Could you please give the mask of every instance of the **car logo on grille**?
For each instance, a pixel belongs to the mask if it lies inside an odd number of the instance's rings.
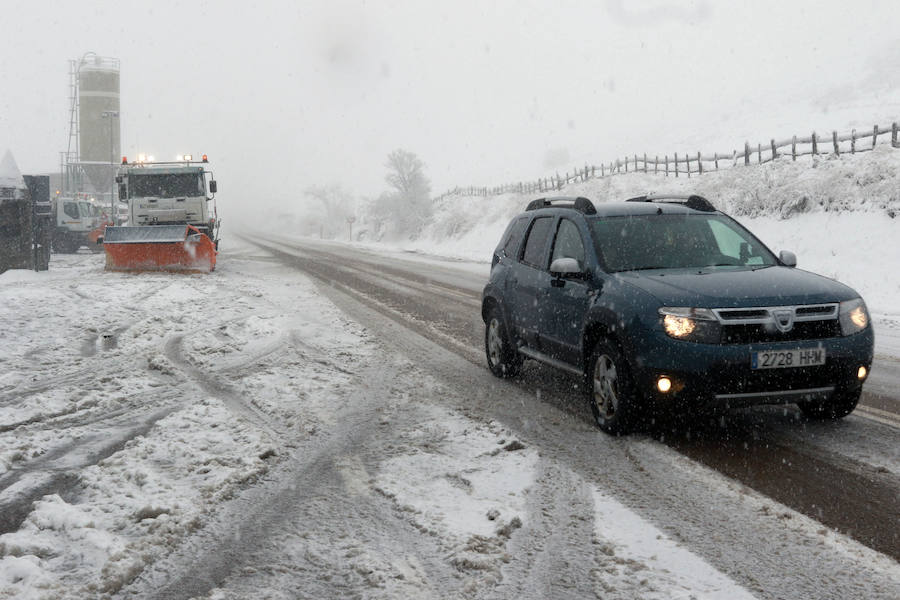
[[[794,310],[792,309],[773,310],[773,316],[777,329],[783,333],[789,332],[793,328],[794,320]]]

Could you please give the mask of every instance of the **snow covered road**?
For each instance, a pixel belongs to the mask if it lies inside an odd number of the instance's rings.
[[[233,242],[211,276],[103,273],[101,256],[58,257],[47,274],[11,272],[1,276],[0,503],[22,517],[5,519],[0,540],[0,597],[271,598],[548,598],[897,598],[900,594],[897,554],[887,555],[749,487],[648,436],[612,439],[593,428],[577,395],[559,389],[572,381],[530,368],[521,384],[497,381],[482,366],[476,266],[432,261],[427,277],[383,257],[384,269],[334,256],[317,246],[271,253]],[[795,446],[794,461],[816,454],[831,474],[864,476],[869,490],[849,491],[850,499],[878,489],[897,494],[900,471],[895,429],[857,416],[831,429],[803,425],[789,415],[765,413],[734,417],[728,440],[706,431],[707,454],[739,454],[742,447]]]

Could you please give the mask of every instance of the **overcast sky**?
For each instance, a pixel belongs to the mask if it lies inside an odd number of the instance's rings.
[[[285,1],[73,2],[0,0],[4,37],[0,65],[0,150],[11,149],[24,173],[55,171],[68,136],[68,61],[89,51],[121,59],[123,149],[130,156],[142,152],[169,159],[182,152],[209,153],[220,184],[220,200],[247,207],[261,201],[290,202],[303,187],[339,182],[358,195],[375,196],[383,189],[385,155],[398,146],[416,153],[425,161],[436,193],[452,185],[493,184],[534,178],[587,162],[598,163],[632,152],[729,151],[747,137],[754,141],[806,133],[815,127],[844,129],[849,118],[838,110],[841,103],[852,103],[860,125],[900,117],[887,99],[898,83],[896,32],[900,3],[889,1],[622,2],[617,0],[573,2]],[[860,110],[859,97],[871,99]]]

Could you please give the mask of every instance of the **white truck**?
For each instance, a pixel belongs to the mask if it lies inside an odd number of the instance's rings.
[[[103,227],[106,223],[105,214],[97,202],[87,194],[79,193],[72,196],[59,196],[52,201],[52,216],[51,243],[53,251],[57,253],[75,253],[81,246],[86,246],[93,251],[100,251],[97,247],[97,239],[102,233]]]

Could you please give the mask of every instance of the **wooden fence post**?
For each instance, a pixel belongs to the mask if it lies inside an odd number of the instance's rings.
[[[814,156],[818,155],[818,149],[817,136],[815,132],[812,132],[812,151]]]
[[[855,154],[856,140],[856,130],[855,128],[851,130],[851,154]]]
[[[626,156],[623,162],[624,162],[624,165],[625,173],[628,173],[628,161],[627,156]]]
[[[668,155],[665,155],[665,176],[668,177],[669,175],[669,166]]]
[[[873,128],[873,135],[872,148],[874,149],[876,145],[877,137],[879,134],[879,129],[877,123]]]
[[[736,167],[736,150],[733,150],[733,167]]]
[[[691,175],[690,155],[686,153],[685,156],[685,160],[687,176],[690,179]]]
[[[678,157],[677,153],[674,153],[674,163],[675,175],[676,179],[679,175],[678,164]]]
[[[745,146],[744,161],[745,165],[749,165],[750,163],[750,151],[749,142],[745,140]]]
[[[719,165],[718,160],[719,160],[717,151],[715,154],[714,152],[714,158],[715,170],[719,170]]]
[[[834,151],[837,156],[841,155],[840,154],[838,139],[838,135],[836,131],[833,131],[833,143]]]
[[[658,160],[658,155],[655,156],[654,169],[654,174],[657,174],[658,172],[659,161]]]
[[[797,155],[796,153],[797,137],[795,134],[792,139],[792,160],[796,161]]]
[[[772,160],[774,161],[777,157],[777,151],[775,141],[774,139],[771,139],[770,145],[771,143]]]
[[[638,172],[638,158],[636,154],[634,156],[634,172]]]
[[[601,178],[604,178],[605,176],[604,170],[604,166],[601,162],[601,167],[600,165],[601,171]]]
[[[758,164],[760,164],[762,163],[761,156],[762,156],[761,151],[761,143],[758,143]]]
[[[643,159],[644,169],[644,173],[648,173],[647,157],[646,153],[644,153]]]
[[[698,166],[698,174],[702,175],[703,171],[701,156],[701,154],[698,150],[697,158]]]
[[[893,122],[892,125],[892,148],[898,148],[898,122]]]

